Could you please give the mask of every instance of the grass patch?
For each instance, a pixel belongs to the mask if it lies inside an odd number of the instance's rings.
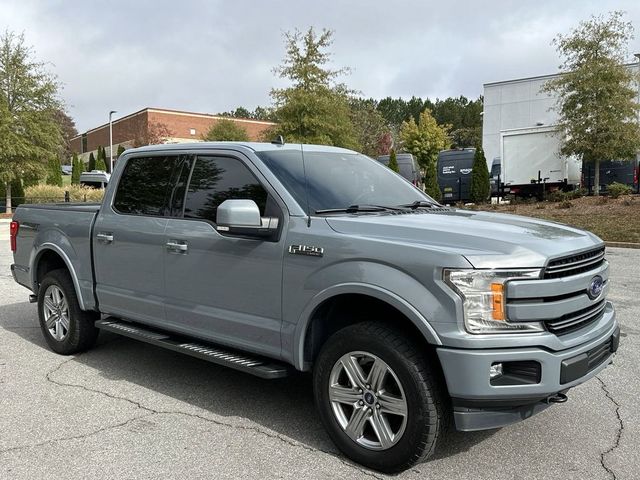
[[[640,243],[640,195],[625,195],[615,199],[603,197],[586,197],[570,200],[570,205],[556,204],[545,202],[530,204],[500,205],[495,208],[483,205],[483,209],[538,218],[554,221],[590,231],[607,241]],[[546,208],[540,208],[541,204],[546,205]]]

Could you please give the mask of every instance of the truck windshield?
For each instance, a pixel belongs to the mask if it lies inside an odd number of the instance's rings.
[[[304,169],[301,150],[278,150],[255,152],[303,208],[307,205],[306,185],[308,192],[309,213],[326,210],[343,209],[357,205],[372,205],[392,207],[410,204],[420,201],[436,204],[436,202],[398,175],[376,161],[364,155],[353,153],[310,151],[304,151]]]

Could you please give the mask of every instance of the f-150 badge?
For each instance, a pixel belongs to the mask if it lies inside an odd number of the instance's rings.
[[[324,249],[320,247],[301,245],[291,245],[288,250],[290,254],[302,255],[318,257],[322,257],[324,253]]]

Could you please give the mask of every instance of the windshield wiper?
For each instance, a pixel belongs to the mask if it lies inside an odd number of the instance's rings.
[[[436,208],[441,206],[437,203],[424,200],[417,200],[410,204],[406,204],[400,205],[398,207],[409,208],[413,210],[423,207]]]
[[[351,213],[368,212],[389,211],[393,211],[400,210],[400,208],[378,205],[361,204],[363,205],[352,205],[348,207],[344,208],[340,208],[326,209],[315,210],[314,214],[337,213]]]

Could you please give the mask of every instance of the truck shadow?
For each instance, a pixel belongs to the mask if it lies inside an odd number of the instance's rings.
[[[284,379],[266,380],[184,355],[106,332],[101,332],[98,343],[92,350],[76,356],[62,368],[55,372],[55,382],[74,384],[128,399],[154,410],[202,414],[191,407],[201,409],[219,417],[234,417],[248,420],[309,447],[332,454],[340,454],[324,431],[315,409],[311,375],[299,373]],[[34,308],[26,302],[0,306],[0,327],[43,349],[49,350],[39,328]],[[494,431],[463,434],[452,431],[435,452],[433,460],[465,451],[491,436]],[[80,367],[82,374],[76,378]],[[228,420],[235,424],[238,420]]]

